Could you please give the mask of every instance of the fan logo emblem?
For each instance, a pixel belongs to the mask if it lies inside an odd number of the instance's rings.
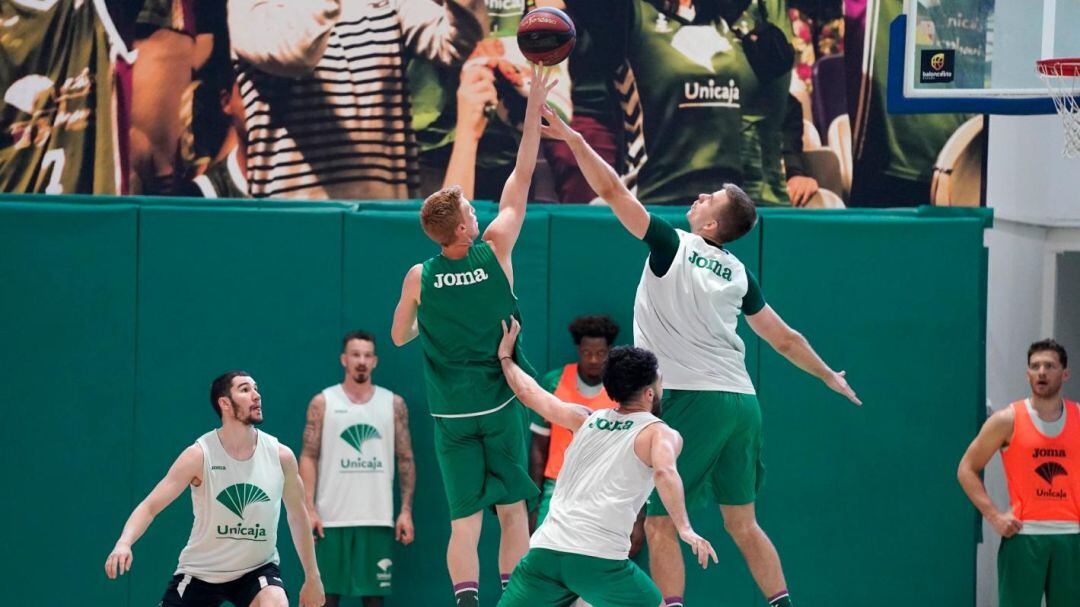
[[[1059,500],[1063,500],[1067,499],[1067,491],[1063,488],[1055,490],[1053,481],[1057,476],[1068,476],[1066,468],[1058,462],[1052,461],[1048,461],[1037,467],[1035,473],[1049,485],[1051,489],[1036,489],[1036,497],[1041,498]]]
[[[376,573],[376,579],[378,580],[380,588],[390,587],[391,583],[392,573],[389,571],[393,564],[391,559],[387,558],[384,558],[375,563],[380,571]]]
[[[226,488],[217,495],[216,500],[223,505],[231,512],[241,519],[236,525],[218,524],[216,529],[219,538],[226,539],[257,541],[266,541],[267,530],[258,523],[253,526],[247,526],[243,524],[245,511],[250,505],[260,503],[270,503],[270,497],[260,488],[255,485],[247,483],[237,483]]]
[[[375,454],[365,458],[364,446],[374,440],[381,440],[382,436],[376,428],[368,424],[360,423],[347,428],[340,434],[340,438],[348,444],[357,452],[357,458],[341,458],[340,463],[340,471],[345,472],[359,472],[364,473],[383,472],[385,467],[383,461]]]
[[[945,65],[945,57],[944,53],[937,53],[932,56],[930,60],[930,67],[936,71],[939,71],[943,69]]]

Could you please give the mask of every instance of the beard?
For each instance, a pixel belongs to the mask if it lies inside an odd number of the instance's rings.
[[[249,410],[249,411],[242,413],[238,410],[234,408],[233,416],[235,420],[247,426],[256,426],[262,424],[264,420],[260,412],[256,414]]]
[[[658,392],[654,392],[650,411],[652,415],[658,417],[662,417],[662,398]]]
[[[354,372],[353,379],[356,383],[365,383],[369,380],[370,374],[367,370],[363,371],[358,371]]]

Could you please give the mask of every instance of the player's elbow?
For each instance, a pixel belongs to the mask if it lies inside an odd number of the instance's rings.
[[[678,478],[678,474],[676,466],[673,464],[666,464],[654,467],[653,475],[655,484],[658,485],[666,483]]]
[[[781,355],[787,355],[807,345],[807,341],[803,335],[797,331],[792,329],[788,329],[773,342],[773,346]]]

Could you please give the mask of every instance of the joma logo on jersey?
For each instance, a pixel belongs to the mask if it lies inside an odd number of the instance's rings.
[[[719,260],[709,258],[701,255],[696,251],[692,251],[688,261],[696,267],[709,270],[717,276],[730,281],[732,277],[732,273],[731,268],[723,266]]]
[[[719,107],[740,108],[740,89],[733,79],[729,79],[727,84],[717,84],[715,80],[711,78],[705,83],[695,81],[684,83],[684,100],[678,107]]]
[[[440,273],[435,275],[435,279],[434,288],[440,288],[447,286],[465,286],[475,284],[487,280],[489,276],[484,269],[480,268],[470,272],[452,273]]]
[[[626,430],[632,427],[634,422],[632,420],[622,421],[617,421],[613,422],[603,418],[599,418],[589,424],[590,429],[594,427],[600,430],[607,430],[611,431]]]
[[[1033,451],[1033,459],[1044,458],[1065,458],[1067,457],[1065,449],[1053,449],[1035,448]]]

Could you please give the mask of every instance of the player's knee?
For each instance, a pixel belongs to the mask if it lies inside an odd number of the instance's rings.
[[[496,510],[501,526],[505,527],[514,525],[527,524],[527,512],[524,501],[520,501],[512,504],[502,505],[496,505]]]
[[[276,586],[267,586],[256,594],[255,599],[250,603],[250,607],[288,607],[288,599],[286,593],[283,588]]]
[[[754,518],[735,518],[731,519],[725,519],[724,524],[725,530],[734,541],[738,544],[754,539],[760,531],[758,524]]]
[[[466,517],[451,520],[451,540],[468,541],[478,542],[482,527],[483,513],[479,512]]]
[[[669,538],[676,536],[676,529],[670,517],[666,516],[647,516],[645,522],[645,528],[647,539],[652,542],[665,537]]]

